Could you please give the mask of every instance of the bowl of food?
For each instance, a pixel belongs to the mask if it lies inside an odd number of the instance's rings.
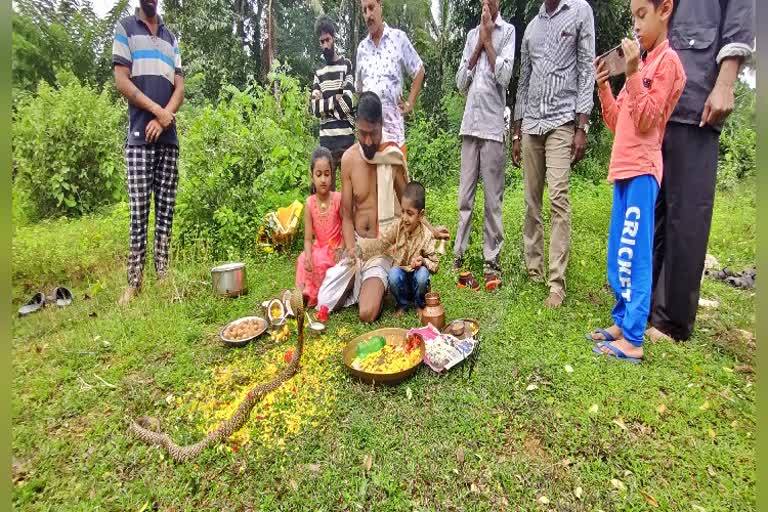
[[[479,321],[472,319],[459,319],[453,321],[446,325],[442,332],[444,334],[449,334],[461,340],[473,337],[479,332],[480,328]]]
[[[386,328],[369,332],[350,341],[343,350],[343,362],[350,373],[361,380],[368,383],[393,384],[400,382],[413,374],[421,363],[425,352],[425,346],[421,337],[415,334],[409,337],[405,329],[391,328]]]
[[[224,326],[220,332],[220,337],[225,345],[233,347],[241,347],[246,345],[252,340],[264,333],[267,329],[268,325],[267,321],[263,318],[256,316],[250,316],[235,320]]]

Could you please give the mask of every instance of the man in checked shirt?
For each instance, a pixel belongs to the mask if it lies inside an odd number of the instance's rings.
[[[549,307],[560,307],[565,297],[565,278],[570,246],[570,205],[568,195],[570,166],[583,158],[587,143],[588,121],[593,105],[593,93],[595,44],[593,11],[585,0],[544,0],[539,12],[526,28],[522,41],[520,77],[513,119],[513,164],[520,165],[522,153],[526,210],[524,225],[525,260],[529,277],[538,283],[544,280],[543,258],[544,248],[543,224],[541,212],[545,177],[548,186],[551,206],[551,223],[548,282],[550,293],[544,304]]]

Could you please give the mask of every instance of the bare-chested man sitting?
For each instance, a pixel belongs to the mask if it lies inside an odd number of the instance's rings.
[[[407,182],[404,154],[395,143],[382,142],[382,128],[383,122],[381,101],[375,93],[369,91],[361,94],[358,101],[356,120],[357,143],[350,147],[344,154],[341,162],[343,235],[348,255],[355,255],[357,246],[364,246],[367,239],[376,239],[383,228],[394,221],[400,210],[400,200]],[[388,274],[393,262],[388,255],[374,256],[361,264],[361,284],[359,296],[359,319],[367,323],[375,321],[380,314],[388,283]],[[436,238],[448,238],[448,231],[444,228],[434,230]]]

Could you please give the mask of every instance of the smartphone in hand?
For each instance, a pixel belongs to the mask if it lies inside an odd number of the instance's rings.
[[[620,44],[619,45],[599,56],[598,59],[602,61],[604,60],[610,73],[611,78],[612,77],[625,74],[626,70],[626,62],[624,56],[624,52]]]

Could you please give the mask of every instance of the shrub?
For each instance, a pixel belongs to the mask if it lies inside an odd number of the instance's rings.
[[[457,184],[459,179],[460,161],[460,139],[457,131],[450,131],[442,128],[434,121],[418,115],[409,125],[407,136],[408,166],[411,179],[418,180],[426,186],[439,187],[449,184]]]
[[[755,176],[756,172],[756,148],[757,138],[755,126],[755,107],[756,93],[741,82],[738,82],[736,90],[736,105],[734,111],[725,124],[720,139],[720,157],[717,178],[717,184],[720,189],[725,190],[733,188],[737,183],[745,178]]]
[[[265,214],[296,199],[305,200],[309,185],[309,156],[316,142],[309,131],[313,122],[306,109],[307,91],[300,87],[297,80],[282,74],[270,74],[268,85],[254,85],[243,91],[227,86],[217,107],[209,105],[190,112],[182,118],[181,161],[181,175],[177,206],[177,231],[182,245],[205,244],[215,258],[233,258],[255,248],[256,239]]]
[[[91,212],[103,205],[113,203],[125,196],[123,147],[127,117],[124,104],[115,104],[106,92],[98,93],[92,88],[81,84],[73,75],[60,74],[59,79],[60,85],[57,89],[41,81],[36,95],[27,95],[19,98],[13,121],[12,131],[15,185],[21,188],[20,194],[26,197],[32,210],[29,217],[35,219],[58,216],[76,216]]]

